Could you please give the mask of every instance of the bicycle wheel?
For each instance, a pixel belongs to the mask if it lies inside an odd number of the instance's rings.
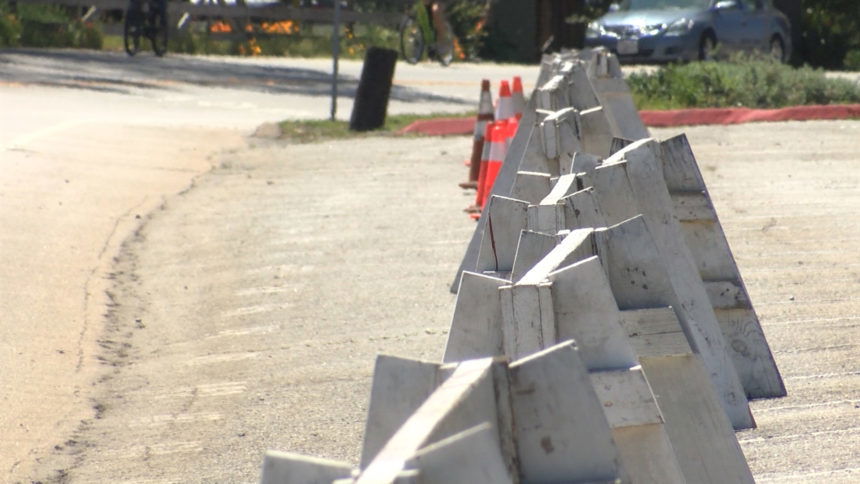
[[[133,56],[139,51],[140,45],[140,40],[142,33],[142,12],[137,8],[132,5],[126,12],[124,24],[124,34],[123,32],[124,46],[125,50],[129,56]]]
[[[454,45],[454,36],[452,28],[449,22],[445,21],[447,35],[438,37],[436,46],[437,60],[444,66],[448,66],[453,60],[455,52]]]
[[[153,12],[150,18],[151,22],[150,30],[151,34],[150,38],[153,50],[158,57],[162,57],[167,52],[168,46],[168,26],[166,9],[160,8]]]
[[[408,17],[403,20],[400,29],[401,52],[405,60],[411,64],[415,64],[420,60],[423,55],[425,44],[424,36],[420,27],[416,21],[412,17]]]

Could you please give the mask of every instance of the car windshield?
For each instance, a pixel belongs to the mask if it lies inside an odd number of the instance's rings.
[[[654,10],[678,8],[706,8],[710,6],[712,0],[623,0],[618,3],[618,10],[624,11],[635,10]]]

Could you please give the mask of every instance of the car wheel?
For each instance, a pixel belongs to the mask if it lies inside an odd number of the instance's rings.
[[[712,32],[705,32],[700,39],[699,48],[699,60],[704,61],[714,60],[715,50],[716,52],[716,38]]]
[[[774,35],[770,42],[770,47],[769,54],[770,58],[777,62],[785,62],[785,48],[784,43],[782,39],[779,35]]]

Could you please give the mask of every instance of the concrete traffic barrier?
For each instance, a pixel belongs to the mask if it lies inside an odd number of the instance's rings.
[[[336,480],[351,477],[353,469],[350,465],[335,461],[270,450],[265,455],[262,471],[261,484],[278,484],[291,483],[314,484],[329,484]]]
[[[598,75],[615,74],[611,55],[605,52],[596,57],[590,54],[586,56],[591,59],[599,58],[604,68],[589,68],[586,62],[569,53],[544,58],[538,80],[538,87],[530,97],[518,130],[510,146],[503,166],[492,188],[491,195],[511,196],[517,171],[543,171],[534,168],[546,163],[547,157],[543,150],[539,125],[548,113],[573,108],[580,112],[581,128],[577,133],[582,143],[582,151],[601,157],[608,157],[613,137],[636,139],[639,132],[632,129],[622,132],[628,126],[611,120],[605,106],[599,105],[600,99],[591,83],[573,83],[574,74],[583,72]],[[481,242],[487,221],[480,219],[451,287],[452,292],[456,291],[462,271],[475,270]],[[576,107],[571,98],[571,92],[588,92],[592,101]],[[626,94],[619,90],[613,101],[619,105],[627,105],[619,100]],[[565,161],[566,169],[570,165]],[[628,104],[632,106],[632,99]]]
[[[704,301],[709,299],[703,283],[690,272],[692,257],[677,225],[670,222],[653,229],[659,230],[660,246],[669,253],[663,256],[672,264],[675,290],[681,292],[683,301],[688,296],[698,303],[694,314],[679,314],[682,324],[693,329],[688,331],[694,350],[702,353],[706,364],[717,381],[721,397],[736,428],[746,428],[754,426],[745,398],[738,398],[739,389],[743,388],[736,369],[734,376],[725,366],[729,349],[720,334],[723,330],[712,311],[702,308]],[[488,215],[488,226],[484,228],[476,269],[480,271],[492,270],[504,276],[512,270],[513,240],[524,227],[521,216],[508,217],[500,207],[516,205],[508,200],[499,202],[493,214]],[[558,162],[548,164],[547,159],[558,159],[560,151],[576,151],[579,121],[578,113],[570,107],[545,115],[539,126],[545,171],[559,174]],[[615,195],[615,190],[611,187],[601,190],[606,193],[601,203],[612,216],[611,222],[618,222],[641,211],[636,200]],[[538,102],[554,106],[568,101],[564,90],[564,76],[557,75],[538,91]],[[651,203],[647,218],[656,225],[662,216],[672,213],[671,205]],[[756,366],[748,364],[737,368],[759,368],[768,364],[770,353],[765,343],[761,351],[756,352],[756,362],[765,361]],[[631,146],[623,138],[611,137],[614,148],[625,154]],[[679,308],[685,307],[677,298],[674,305],[670,299],[666,304]],[[741,353],[734,351],[734,360],[743,359]],[[723,289],[728,283],[722,280],[720,285],[710,286]],[[691,322],[705,320],[704,326]],[[531,160],[541,160],[541,156],[532,156]],[[600,169],[613,162],[610,158]],[[649,183],[639,181],[644,188]],[[599,170],[595,163],[593,174]],[[502,240],[503,244],[496,244],[496,239]],[[524,158],[520,164],[524,163],[530,158]],[[647,195],[647,191],[643,188],[642,193]]]
[[[786,390],[737,265],[735,261],[693,153],[686,136],[680,135],[664,141],[660,145],[663,174],[674,208],[674,214],[679,223],[687,245],[691,252],[726,340],[728,348],[745,390],[750,398],[769,398],[786,396]]]
[[[511,475],[501,454],[494,427],[488,423],[484,423],[425,447],[417,452],[407,463],[408,468],[419,469],[420,483],[425,484],[474,483],[495,483],[504,484],[517,482]]]
[[[511,356],[526,354],[561,339],[571,338],[577,341],[584,361],[593,370],[630,366],[639,361],[650,383],[652,372],[660,386],[654,390],[665,423],[665,431],[655,421],[639,429],[630,429],[631,425],[613,426],[617,445],[622,452],[654,452],[644,461],[659,462],[668,459],[667,449],[685,449],[684,458],[676,453],[678,468],[689,482],[752,482],[751,475],[728,419],[699,358],[693,355],[672,308],[657,309],[650,307],[619,312],[605,270],[613,265],[598,262],[596,254],[601,254],[601,259],[623,259],[642,245],[619,247],[610,240],[623,225],[602,230],[581,229],[570,233],[546,254],[517,284],[505,286],[504,281],[470,273],[465,273],[463,292],[458,297],[457,309],[464,306],[463,300],[476,294],[467,284],[479,280],[484,282],[481,303],[486,318],[477,324],[455,312],[444,359],[449,361],[461,355],[499,355],[500,350]],[[668,482],[671,478],[664,476],[651,482]],[[653,250],[643,254],[643,260],[655,254]],[[543,235],[550,243],[557,238]],[[495,290],[500,291],[496,300],[492,297]],[[520,245],[527,243],[525,232]]]
[[[689,145],[683,136],[660,143],[648,138],[613,55],[600,49],[544,57],[537,87],[507,148],[494,185],[485,189],[486,203],[455,282],[458,295],[441,364],[387,356],[377,357],[360,463],[357,469],[341,463],[269,451],[264,461],[262,482],[412,483],[475,482],[512,482],[753,483],[753,478],[733,430],[755,427],[746,396],[780,396],[785,390]]]
[[[424,448],[471,428],[470,421],[481,420],[492,427],[500,459],[516,480],[524,482],[542,482],[613,481],[623,475],[622,462],[600,402],[574,343],[566,342],[509,364],[504,360],[482,359],[438,366],[435,386],[425,377],[422,365],[397,359],[386,359],[383,365],[404,366],[403,370],[393,369],[384,373],[408,378],[417,371],[419,381],[428,383],[430,388],[412,389],[413,396],[399,386],[400,380],[374,381],[374,389],[389,388],[373,392],[368,413],[368,425],[377,428],[397,428],[360,473],[357,482],[388,482],[414,460],[399,457],[406,453],[418,454]],[[429,391],[431,395],[416,408],[408,419],[400,422],[404,398],[409,406]],[[472,450],[466,449],[464,455],[469,456]]]
[[[736,429],[751,428],[755,425],[748,407],[745,393],[712,307],[706,290],[677,220],[673,216],[673,206],[663,175],[663,169],[659,157],[660,145],[652,139],[638,141],[624,148],[584,177],[587,186],[593,186],[601,209],[609,224],[617,223],[641,214],[646,227],[629,235],[657,249],[650,262],[651,274],[664,273],[665,280],[650,283],[637,282],[645,268],[642,264],[627,264],[617,269],[631,271],[626,280],[613,286],[620,305],[632,304],[638,307],[645,303],[673,306],[694,351],[702,356],[729,417]]]
[[[511,198],[525,201],[531,203],[538,203],[552,187],[552,177],[549,173],[541,172],[519,171],[516,175],[516,180],[512,189]]]
[[[486,221],[487,229],[482,235],[480,249],[476,266],[478,272],[491,272],[507,278],[513,267],[520,231],[526,227],[528,203],[524,201],[500,196],[492,196],[486,209],[482,215],[482,219]]]

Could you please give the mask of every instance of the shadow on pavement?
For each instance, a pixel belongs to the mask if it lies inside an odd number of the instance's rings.
[[[267,65],[240,61],[225,57],[202,57],[176,55],[159,58],[145,52],[133,57],[117,52],[74,50],[21,49],[0,49],[0,81],[130,94],[137,89],[173,89],[179,84],[249,90],[277,94],[291,94],[311,96],[329,96],[331,92],[331,76],[329,72],[310,69]],[[469,105],[472,103],[456,97],[444,96],[397,85],[392,87],[391,99],[403,102],[442,102]],[[355,97],[358,80],[351,76],[339,75],[339,96]]]

